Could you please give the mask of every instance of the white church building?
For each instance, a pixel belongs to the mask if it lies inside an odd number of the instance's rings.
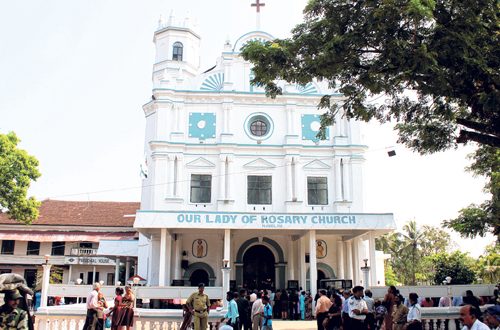
[[[251,85],[252,65],[240,56],[240,48],[251,40],[269,41],[275,37],[264,31],[250,32],[223,46],[216,65],[208,70],[200,67],[200,33],[188,23],[176,24],[171,20],[166,24],[161,24],[154,34],[156,54],[152,77],[153,83],[152,98],[143,108],[146,120],[145,151],[148,173],[143,182],[141,205],[134,224],[139,233],[138,275],[146,279],[149,285],[169,286],[176,285],[195,286],[202,282],[209,286],[228,288],[286,288],[294,282],[315,292],[320,278],[352,279],[353,283],[368,286],[384,285],[383,254],[375,250],[375,238],[396,229],[392,213],[376,214],[364,212],[363,171],[367,147],[361,139],[360,123],[339,116],[333,126],[327,128],[325,140],[317,140],[321,112],[317,108],[320,96],[333,93],[322,84],[314,82],[303,86],[282,82],[283,94],[274,99],[266,97],[263,89]],[[370,270],[367,283],[361,271],[365,258]],[[338,101],[343,95],[333,94]]]

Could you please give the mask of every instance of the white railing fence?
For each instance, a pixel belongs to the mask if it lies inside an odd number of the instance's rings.
[[[471,290],[475,296],[492,296],[496,286],[492,284],[478,284],[476,285],[454,285],[444,286],[446,285],[438,286],[398,286],[397,288],[404,297],[408,297],[409,293],[415,292],[421,297],[437,297],[435,298],[444,297],[465,296],[466,290]],[[385,295],[387,293],[388,287],[372,287],[368,288],[372,291],[373,298],[378,299],[382,299]]]
[[[50,307],[42,308],[37,311],[35,317],[35,330],[78,330],[82,329],[85,321],[85,305],[79,303],[78,305]],[[179,330],[182,323],[182,310],[177,310],[143,309],[139,308],[135,310],[134,325],[134,329],[141,330]],[[222,311],[218,311],[212,310],[209,315],[208,326],[208,330],[215,330],[219,328],[220,322],[224,314]]]

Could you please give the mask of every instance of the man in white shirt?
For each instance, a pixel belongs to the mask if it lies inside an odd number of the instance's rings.
[[[470,305],[466,305],[460,308],[460,320],[464,325],[463,330],[491,330],[486,324],[482,323],[479,319],[481,313],[478,307]]]
[[[407,317],[407,330],[422,330],[421,313],[421,308],[419,304],[418,303],[418,295],[415,293],[410,293],[409,296],[409,301],[410,305]]]
[[[352,289],[353,295],[348,301],[349,311],[350,325],[350,329],[357,330],[362,330],[366,329],[365,320],[368,313],[368,308],[366,302],[363,298],[363,294],[364,288],[360,286],[357,286]]]
[[[87,309],[87,313],[85,323],[83,327],[83,330],[93,329],[95,327],[94,325],[97,320],[97,309],[101,308],[98,302],[98,295],[100,288],[100,283],[97,282],[93,284],[93,289],[87,297],[86,305]]]
[[[262,326],[262,318],[263,310],[264,306],[261,298],[262,294],[261,292],[257,292],[256,296],[256,300],[254,301],[252,305],[251,312],[252,330],[260,330]]]

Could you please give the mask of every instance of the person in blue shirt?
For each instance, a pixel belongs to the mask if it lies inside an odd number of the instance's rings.
[[[301,320],[305,320],[305,293],[306,295],[305,291],[302,291],[299,297],[299,307],[301,316]]]
[[[273,313],[272,308],[269,302],[269,297],[265,296],[261,298],[264,305],[263,312],[262,330],[273,330],[272,325],[272,319]]]
[[[234,293],[230,291],[228,291],[226,295],[226,299],[228,300],[228,310],[224,317],[226,318],[222,321],[227,321],[227,324],[233,327],[233,329],[239,329],[239,317],[238,308],[237,304],[235,300],[240,296],[237,292]]]

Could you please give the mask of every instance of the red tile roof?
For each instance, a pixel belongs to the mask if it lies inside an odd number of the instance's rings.
[[[39,218],[33,222],[33,225],[53,225],[76,226],[118,227],[132,227],[135,219],[133,216],[140,207],[140,203],[136,202],[110,202],[88,201],[72,201],[50,200],[44,200],[41,205]],[[7,214],[0,212],[0,224],[19,224],[8,218]]]

